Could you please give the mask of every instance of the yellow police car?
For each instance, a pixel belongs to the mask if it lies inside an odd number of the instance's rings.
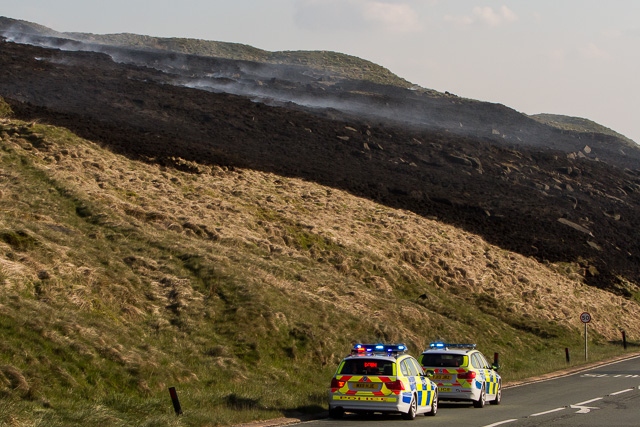
[[[416,359],[407,353],[407,347],[403,344],[356,344],[349,355],[341,361],[333,378],[329,390],[329,415],[333,418],[341,418],[345,412],[362,413],[400,413],[404,419],[413,420],[418,413],[433,416],[437,414],[438,395],[437,386],[427,377]]]
[[[441,342],[434,342],[417,358],[425,372],[432,373],[432,380],[437,383],[440,400],[459,401],[465,401],[472,402],[474,407],[482,409],[487,401],[495,405],[500,404],[502,396],[502,389],[501,378],[497,371],[500,367],[496,364],[490,364],[482,353],[476,349],[476,344],[449,344]]]

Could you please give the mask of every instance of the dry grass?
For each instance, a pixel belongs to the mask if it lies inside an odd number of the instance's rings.
[[[544,358],[555,357],[563,364],[564,346],[580,346],[580,312],[589,311],[594,319],[590,327],[594,344],[603,347],[600,358],[612,353],[606,342],[619,340],[621,328],[632,341],[640,335],[639,304],[583,284],[583,272],[573,265],[546,265],[488,244],[479,237],[405,211],[391,209],[340,191],[308,182],[247,170],[231,170],[192,164],[193,174],[119,157],[62,129],[5,119],[0,121],[0,327],[8,337],[0,347],[0,398],[26,411],[34,404],[50,425],[62,424],[91,411],[94,425],[122,425],[141,418],[154,425],[173,425],[165,396],[168,385],[179,385],[192,412],[185,425],[201,425],[205,418],[221,425],[280,415],[289,410],[320,410],[324,404],[324,387],[336,364],[353,341],[376,340],[404,341],[417,353],[433,339],[476,341],[488,353],[500,351],[507,381],[557,367]],[[16,417],[0,412],[0,425]],[[146,404],[153,408],[144,415],[137,408]],[[540,355],[540,363],[526,357],[533,352]],[[148,413],[159,413],[161,419],[152,422]]]

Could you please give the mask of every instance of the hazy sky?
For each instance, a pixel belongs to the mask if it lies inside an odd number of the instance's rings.
[[[164,37],[183,37],[241,43],[271,51],[290,50],[331,50],[367,59],[420,86],[465,97],[504,104],[526,114],[551,113],[588,118],[614,130],[640,143],[640,0],[287,0],[0,0],[0,15],[30,21],[64,32],[88,32],[100,34],[125,32]]]

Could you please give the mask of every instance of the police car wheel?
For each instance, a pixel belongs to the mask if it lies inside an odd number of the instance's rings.
[[[483,408],[486,402],[486,393],[485,388],[483,383],[478,400],[473,401],[473,406],[476,408]]]
[[[431,410],[429,412],[425,413],[425,416],[434,416],[437,414],[438,406],[438,398],[437,393],[434,398],[431,406]]]
[[[491,404],[495,405],[499,405],[501,402],[501,396],[502,392],[501,387],[499,384],[496,394],[495,398],[492,402],[491,400]]]
[[[414,420],[417,412],[417,402],[415,396],[413,396],[407,413],[402,413],[402,418],[406,420]]]
[[[334,419],[338,419],[343,417],[344,416],[344,412],[343,408],[337,407],[339,408],[330,408],[329,411],[329,417]]]

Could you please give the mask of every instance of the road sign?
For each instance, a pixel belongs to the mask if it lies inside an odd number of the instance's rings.
[[[588,356],[588,352],[587,345],[588,347],[587,332],[587,325],[591,320],[591,315],[587,312],[582,312],[580,316],[580,320],[584,325],[584,329],[585,349],[585,361],[587,360]]]

